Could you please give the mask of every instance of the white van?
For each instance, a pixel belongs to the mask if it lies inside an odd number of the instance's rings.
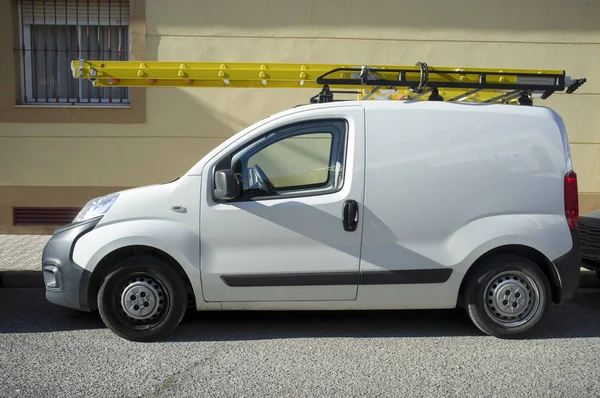
[[[347,101],[301,106],[272,116],[245,129],[213,150],[175,182],[127,190],[90,201],[71,224],[57,230],[43,251],[43,273],[49,302],[85,311],[98,310],[106,325],[122,338],[139,341],[162,339],[176,328],[188,307],[199,310],[345,310],[465,308],[473,323],[485,333],[499,337],[521,336],[539,324],[550,304],[568,301],[578,285],[581,260],[579,251],[577,177],[573,169],[566,129],[559,115],[545,107],[422,101]]]

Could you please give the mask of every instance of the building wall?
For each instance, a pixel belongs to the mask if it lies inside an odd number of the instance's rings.
[[[521,68],[565,69],[573,77],[588,77],[588,82],[574,95],[557,94],[536,104],[551,106],[563,116],[568,127],[575,167],[579,177],[580,199],[582,214],[600,208],[600,25],[600,1],[571,0],[567,6],[561,0],[482,2],[474,0],[405,2],[390,0],[367,3],[356,0],[308,0],[301,2],[288,0],[218,1],[179,0],[175,3],[158,0],[132,0],[133,7],[142,8],[134,13],[132,58],[167,61],[218,61],[336,63],[410,65],[422,60],[431,65]],[[306,101],[314,90],[161,88],[139,89],[138,97],[132,96],[132,110],[85,109],[85,113],[52,109],[20,109],[14,107],[14,86],[4,78],[6,70],[14,67],[15,29],[11,27],[10,0],[0,0],[0,27],[14,40],[0,43],[0,70],[3,74],[0,89],[0,233],[46,233],[54,228],[12,227],[12,206],[82,206],[90,197],[118,189],[170,180],[183,173],[212,148],[245,126],[275,112]]]

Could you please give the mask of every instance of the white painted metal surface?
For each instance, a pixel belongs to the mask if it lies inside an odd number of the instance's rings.
[[[468,267],[483,254],[499,246],[517,244],[532,247],[554,261],[573,246],[563,207],[563,176],[572,166],[566,130],[559,116],[548,108],[427,102],[411,103],[375,101],[311,105],[288,110],[259,122],[224,142],[173,183],[124,191],[95,229],[81,238],[75,246],[74,261],[91,272],[105,255],[127,245],[147,245],[165,251],[180,263],[192,282],[199,309],[315,309],[454,308],[459,287]],[[216,203],[212,200],[213,166],[225,155],[262,134],[296,121],[342,117],[349,122],[345,180],[341,191],[326,195],[235,203]],[[333,272],[376,272],[449,267],[454,272],[445,283],[258,287],[229,287],[220,279],[223,274],[269,274]],[[354,232],[343,231],[341,217],[344,200],[354,199],[361,205],[359,229]]]
[[[359,300],[374,300],[396,307],[453,307],[462,278],[470,266],[479,256],[496,247],[513,244],[531,246],[552,260],[571,249],[571,234],[565,222],[563,200],[563,179],[567,168],[560,128],[554,123],[553,112],[541,108],[476,105],[457,105],[428,102],[401,106],[382,103],[367,112],[366,186],[361,271],[450,268],[454,271],[450,280],[442,285],[424,285],[414,290],[405,285],[365,286],[359,288]]]
[[[362,230],[360,226],[355,232],[346,232],[342,227],[342,208],[345,200],[352,199],[362,204],[364,189],[364,108],[356,105],[291,115],[275,120],[258,128],[231,147],[211,159],[204,168],[201,201],[201,272],[205,301],[216,301],[355,300],[357,285],[253,287],[228,287],[221,278],[223,274],[259,275],[263,274],[352,272],[358,277]],[[231,203],[215,203],[212,199],[212,170],[214,165],[255,138],[283,126],[320,118],[344,118],[348,124],[348,136],[345,179],[342,189],[332,194]]]

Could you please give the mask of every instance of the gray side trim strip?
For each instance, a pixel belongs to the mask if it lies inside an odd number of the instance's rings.
[[[222,275],[221,278],[227,286],[236,287],[281,286],[320,286],[327,285],[331,286],[340,285],[358,285],[359,280],[359,276],[358,272],[352,273],[343,273],[316,273],[272,274],[244,275]]]
[[[419,284],[442,283],[446,282],[450,277],[453,271],[448,268],[442,268],[440,269],[402,270],[390,271],[374,271],[359,273],[348,272],[330,273],[297,273],[275,274],[239,275],[222,275],[221,278],[226,285],[232,287],[257,287],[280,286],[319,286],[362,285],[405,284]]]
[[[451,268],[441,268],[439,269],[422,269],[410,270],[388,271],[381,272],[377,271],[373,272],[365,272],[361,273],[361,278],[360,285],[366,285],[395,284],[420,284],[443,283],[449,279],[453,271]]]

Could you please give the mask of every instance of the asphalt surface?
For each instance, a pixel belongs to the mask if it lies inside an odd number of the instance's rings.
[[[270,312],[190,313],[168,341],[157,343],[134,343],[118,338],[105,328],[97,314],[81,313],[49,304],[40,289],[0,289],[0,397],[155,397],[229,397],[233,396],[264,397],[358,397],[436,397],[440,396],[497,397],[600,397],[600,288],[589,282],[568,305],[552,307],[539,333],[528,340],[501,340],[483,335],[473,327],[462,311],[315,312]]]

